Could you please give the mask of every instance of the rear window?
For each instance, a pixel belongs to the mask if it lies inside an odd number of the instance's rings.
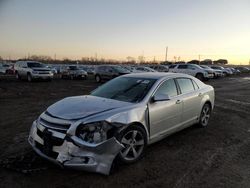
[[[180,65],[179,64],[178,69],[187,69],[188,66],[186,65]]]
[[[180,88],[182,94],[188,93],[194,91],[194,86],[191,79],[185,78],[179,78],[177,79],[176,79]]]

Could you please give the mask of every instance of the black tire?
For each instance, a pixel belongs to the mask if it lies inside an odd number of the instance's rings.
[[[101,78],[100,75],[96,75],[95,78],[96,82],[99,83],[103,80]]]
[[[199,127],[207,127],[208,125],[211,114],[211,105],[209,103],[205,103],[204,106],[203,106],[200,114],[199,123],[198,122]]]
[[[33,79],[30,73],[29,74],[28,72],[27,77],[28,82],[32,82],[33,80]]]
[[[200,80],[203,81],[204,81],[204,75],[201,73],[197,73],[195,77]]]
[[[16,73],[15,76],[16,74],[16,79],[19,80],[21,80],[21,77],[17,71]]]
[[[144,154],[147,144],[147,135],[145,130],[141,127],[137,125],[132,125],[121,131],[116,137],[119,142],[123,144],[125,148],[121,150],[117,156],[117,160],[120,162],[127,164],[130,164],[135,162],[142,158],[142,157]]]

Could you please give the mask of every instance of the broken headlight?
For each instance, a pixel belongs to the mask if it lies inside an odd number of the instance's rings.
[[[113,127],[108,123],[104,121],[100,121],[102,122],[97,122],[85,124],[80,124],[76,130],[76,136],[87,142],[92,143],[99,143],[103,141],[107,140],[108,136],[107,132]]]

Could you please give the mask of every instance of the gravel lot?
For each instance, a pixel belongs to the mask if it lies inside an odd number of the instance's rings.
[[[0,167],[0,187],[96,187],[109,187],[113,186],[126,187],[216,187],[250,187],[250,75],[242,75],[208,81],[207,83],[214,86],[216,95],[215,108],[209,126],[205,129],[193,127],[188,128],[163,140],[148,147],[145,157],[140,161],[132,165],[126,165],[118,167],[112,175],[108,176],[85,172],[61,169],[35,155],[27,142],[28,131],[32,123],[48,106],[62,98],[69,96],[86,94],[98,86],[93,80],[61,80],[57,79],[51,82],[36,82],[32,83],[16,81],[13,77],[0,77],[0,155],[0,160],[3,164],[6,158],[11,162],[6,168]],[[27,173],[19,171],[27,167],[41,169],[36,172]]]

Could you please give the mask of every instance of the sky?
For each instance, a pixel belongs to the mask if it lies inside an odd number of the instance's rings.
[[[41,55],[46,55],[59,59],[67,58],[76,59],[80,59],[83,57],[93,57],[109,59],[125,60],[129,56],[136,59],[140,56],[144,56],[146,60],[165,60],[166,47],[168,46],[168,54],[167,59],[172,60],[176,59],[188,61],[194,59],[211,59],[215,60],[221,58],[228,59],[229,63],[236,64],[248,64],[250,60],[250,0],[149,0],[47,0],[0,0],[0,57],[8,59],[22,58],[32,54]]]

